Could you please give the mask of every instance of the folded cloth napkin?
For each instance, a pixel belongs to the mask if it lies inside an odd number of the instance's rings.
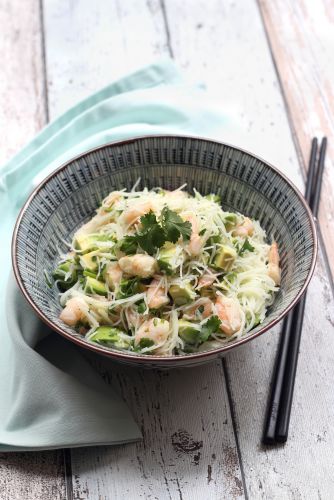
[[[48,173],[78,153],[111,141],[140,135],[161,134],[191,134],[226,140],[227,128],[231,132],[231,121],[217,109],[217,105],[209,100],[200,86],[191,86],[184,81],[172,61],[162,60],[113,83],[78,104],[44,128],[25,148],[0,169],[0,205],[2,217],[0,229],[2,271],[0,275],[0,289],[5,300],[1,300],[0,319],[1,326],[0,369],[0,451],[17,451],[125,443],[140,439],[141,434],[126,405],[111,387],[106,385],[84,358],[81,350],[49,330],[35,315],[19,292],[12,273],[8,276],[10,268],[10,243],[13,226],[19,209],[29,193]]]

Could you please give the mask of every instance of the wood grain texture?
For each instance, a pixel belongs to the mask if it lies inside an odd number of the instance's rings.
[[[290,434],[286,445],[273,448],[260,446],[268,392],[274,359],[274,349],[278,336],[278,328],[257,339],[248,345],[232,353],[226,358],[235,408],[237,430],[245,473],[245,478],[250,498],[279,500],[283,499],[331,500],[334,495],[334,463],[333,459],[334,431],[332,424],[334,417],[334,374],[332,369],[334,361],[334,302],[321,253],[317,269],[308,291],[304,324],[290,426]]]
[[[107,2],[103,0],[80,0],[80,2],[52,0],[46,0],[44,4],[45,29],[47,41],[46,51],[50,116],[53,118],[80,100],[126,73],[151,62],[152,58],[169,53],[162,14],[159,0],[128,0],[124,2],[117,0]]]
[[[0,88],[0,163],[5,161],[31,138],[46,123],[42,47],[40,17],[40,8],[38,0],[26,0],[23,9],[20,0],[3,0],[0,5],[0,43],[1,65]],[[63,500],[65,496],[65,489],[63,459],[63,451],[49,451],[51,452],[11,453],[0,453],[0,500],[20,500],[24,499],[45,500]]]
[[[122,368],[102,362],[106,375],[111,374],[116,386],[120,387],[121,393],[131,408],[136,420],[140,424],[144,439],[141,443],[111,448],[101,448],[81,450],[76,449],[72,450],[72,469],[74,480],[74,497],[78,498],[107,500],[111,498],[124,499],[199,499],[208,498],[227,499],[244,498],[242,482],[221,361],[207,366],[183,370],[175,370],[163,372]]]
[[[275,355],[279,328],[226,356],[226,364],[233,401],[242,462],[245,474],[246,487],[250,498],[325,498],[330,498],[334,495],[332,454],[334,433],[327,423],[333,418],[334,406],[333,395],[334,375],[331,369],[334,356],[334,343],[333,300],[322,259],[310,288],[291,425],[291,433],[287,446],[275,449],[261,449],[261,439],[265,409]],[[251,149],[269,159],[302,188],[300,168],[280,89],[258,10],[254,2],[231,3],[213,2],[197,2],[197,9],[192,9],[192,2],[185,0],[178,8],[182,23],[175,22],[177,10],[173,1],[165,4],[172,48],[176,59],[190,75],[202,76],[209,89],[216,93],[223,110],[225,100],[230,103],[234,101],[234,115],[239,116],[242,141],[248,142]],[[312,472],[315,455],[317,459],[319,473]]]
[[[66,496],[64,477],[64,471],[63,456],[61,451],[47,451],[43,452],[11,453],[0,453],[0,500],[65,500]]]
[[[293,180],[300,189],[303,185],[293,146],[290,129],[276,75],[274,71],[261,20],[255,0],[245,0],[241,2],[223,2],[219,0],[198,0],[194,2],[190,0],[179,2],[173,0],[166,3],[166,14],[169,30],[171,47],[176,61],[183,69],[189,79],[203,81],[211,95],[216,99],[217,105],[230,119],[237,130],[231,138],[227,129],[228,140],[261,156],[276,166]],[[286,155],[286,146],[290,151]]]
[[[283,86],[292,124],[304,164],[307,166],[310,146],[310,141],[313,136],[327,136],[329,140],[322,199],[319,215],[322,233],[329,259],[329,264],[334,276],[334,199],[332,195],[334,188],[334,33],[334,5],[333,1],[323,0],[316,2],[312,0],[282,0],[275,2],[264,0],[260,0],[259,3],[272,49]]]
[[[29,141],[34,135],[46,122],[46,115],[44,95],[43,61],[40,27],[40,8],[38,0],[26,0],[23,9],[21,0],[2,0],[0,4],[0,25],[1,29],[0,44],[1,63],[0,86],[0,165]]]

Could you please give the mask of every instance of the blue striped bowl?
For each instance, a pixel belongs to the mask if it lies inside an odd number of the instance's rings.
[[[125,363],[153,367],[176,367],[202,363],[216,358],[265,332],[280,320],[293,307],[307,287],[315,266],[317,250],[317,240],[313,218],[301,194],[285,176],[263,160],[241,149],[224,144],[199,138],[167,136],[150,136],[108,144],[80,155],[56,170],[36,188],[25,204],[18,218],[13,236],[12,257],[16,279],[25,297],[42,320],[66,338],[89,349]],[[240,339],[232,341],[220,348],[194,354],[169,357],[146,356],[118,351],[89,343],[73,330],[58,319],[60,311],[57,289],[47,287],[44,271],[51,275],[61,252],[68,251],[64,241],[69,241],[77,228],[90,219],[100,202],[110,191],[125,188],[130,189],[140,176],[141,186],[150,188],[160,186],[167,189],[174,189],[185,183],[190,193],[194,187],[203,194],[214,192],[221,196],[224,210],[240,212],[258,220],[266,231],[269,240],[274,239],[278,242],[281,257],[282,279],[281,288],[263,323]]]

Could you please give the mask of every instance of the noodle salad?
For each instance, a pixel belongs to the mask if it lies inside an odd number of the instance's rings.
[[[61,319],[66,325],[73,327],[90,342],[99,344],[110,348],[138,353],[165,356],[196,352],[221,346],[233,339],[240,337],[263,321],[280,283],[279,255],[276,242],[267,245],[265,232],[258,222],[238,213],[222,211],[219,197],[213,194],[203,196],[195,190],[193,197],[183,190],[185,185],[174,191],[159,189],[136,191],[135,187],[129,192],[124,190],[111,192],[103,201],[95,216],[75,233],[69,252],[61,257],[53,277],[60,291]]]

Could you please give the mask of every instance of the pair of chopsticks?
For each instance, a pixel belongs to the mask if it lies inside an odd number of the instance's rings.
[[[306,298],[306,292],[294,308],[284,319],[273,377],[270,396],[262,441],[265,444],[283,443],[287,441],[295,380],[302,329]],[[321,143],[318,161],[317,163],[318,140],[315,137],[312,142],[305,194],[305,198],[314,216],[317,217],[319,206],[322,180],[325,162],[325,158],[327,143],[327,139],[323,138]]]

